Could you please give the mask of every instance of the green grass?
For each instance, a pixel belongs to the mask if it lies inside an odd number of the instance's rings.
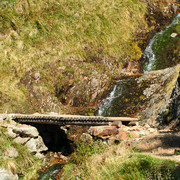
[[[179,28],[180,30],[180,24],[176,24],[167,29],[162,35],[160,33],[157,37],[157,39],[154,43],[152,48],[157,60],[155,65],[154,63],[154,69],[160,69],[176,65],[177,64],[180,62],[180,52],[179,54],[180,48],[180,42],[179,38],[180,34]],[[177,35],[176,37],[172,38],[171,35],[172,33],[176,33]],[[179,20],[180,22],[180,18],[178,18]]]
[[[0,167],[4,168],[11,172],[20,176],[22,180],[37,179],[38,176],[37,172],[42,162],[41,161],[41,160],[36,159],[34,155],[31,154],[28,150],[26,146],[20,145],[14,142],[13,143],[13,138],[9,137],[6,133],[6,129],[1,127],[0,128],[0,132],[2,133],[0,137]],[[12,147],[16,149],[18,153],[18,156],[14,158],[9,158],[4,156],[4,154],[7,150],[12,148]]]
[[[138,0],[112,0],[114,1],[102,0],[91,1],[83,0],[78,1],[74,0],[67,1],[61,0],[56,1],[52,0],[39,1],[25,0],[20,1],[14,0],[2,0],[0,3],[0,79],[0,94],[1,98],[0,103],[0,111],[4,110],[21,112],[26,111],[32,111],[42,108],[43,104],[37,101],[39,97],[35,97],[34,87],[35,86],[34,74],[39,71],[41,75],[41,81],[39,82],[41,89],[41,93],[49,94],[50,97],[54,98],[54,102],[58,101],[56,97],[55,86],[61,87],[72,78],[75,83],[83,79],[85,76],[90,77],[94,76],[93,72],[97,72],[96,78],[105,73],[110,77],[114,73],[118,73],[122,66],[122,61],[137,60],[141,55],[141,51],[136,42],[134,41],[136,32],[139,28],[139,24],[146,29],[146,23],[144,17],[146,10],[146,5]],[[58,70],[62,67],[66,68],[63,70]],[[45,105],[47,109],[52,107]],[[28,108],[33,105],[35,107]],[[106,65],[111,63],[113,65]]]
[[[180,176],[179,171],[180,173],[180,163],[173,161],[153,158],[153,157],[143,155],[139,153],[136,153],[123,145],[119,144],[121,145],[110,147],[103,152],[92,154],[87,159],[87,156],[84,156],[84,159],[81,159],[81,163],[70,163],[65,165],[63,174],[61,179],[81,179],[86,180],[90,179],[97,180],[132,180],[136,179],[141,180],[159,180],[161,179],[166,180],[170,180],[174,179],[178,180]],[[92,152],[92,148],[90,151],[86,147],[86,153]],[[80,158],[82,153],[79,153]]]

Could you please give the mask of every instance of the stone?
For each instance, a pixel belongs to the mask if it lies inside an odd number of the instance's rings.
[[[150,128],[149,124],[145,124],[144,126],[146,129]]]
[[[91,127],[88,132],[90,133],[90,135],[103,138],[104,139],[109,138],[109,137],[117,134],[118,133],[118,129],[114,126],[99,126],[97,127]]]
[[[157,129],[153,128],[149,128],[148,131],[151,133],[156,134],[158,132]]]
[[[140,131],[138,132],[139,136],[146,136],[148,134],[146,132],[142,130],[143,131]]]
[[[38,152],[35,154],[36,158],[41,159],[43,159],[45,157],[42,153]]]
[[[17,133],[15,134],[20,134],[21,136],[30,137],[38,137],[39,133],[35,127],[30,126],[26,125],[21,125],[23,126],[18,126],[13,128],[13,132]]]
[[[14,139],[13,142],[15,142],[15,143],[23,145],[27,143],[27,142],[30,138],[31,137],[20,138],[22,137],[18,137]]]
[[[94,88],[98,86],[99,84],[99,80],[95,78],[94,77],[91,81],[91,86]]]
[[[11,147],[4,152],[4,156],[5,156],[9,158],[16,158],[18,155],[18,151],[13,147]]]
[[[127,131],[120,130],[118,134],[117,134],[115,138],[117,139],[115,140],[125,140],[129,138]]]
[[[139,126],[134,126],[129,129],[131,131],[142,131],[143,129],[143,127]]]
[[[18,180],[19,179],[17,174],[15,175],[8,171],[4,169],[0,168],[0,180]]]
[[[114,121],[116,122],[113,122],[109,125],[113,126],[117,126],[115,127],[120,128],[122,127],[122,121]]]
[[[10,137],[15,138],[17,136],[16,132],[15,134],[11,128],[8,128],[7,131],[7,133]]]
[[[171,36],[173,38],[174,38],[179,34],[175,33],[172,33]]]
[[[174,155],[175,153],[175,149],[165,149],[161,147],[160,146],[157,150],[158,154],[163,155]]]
[[[80,138],[83,142],[92,142],[93,139],[91,135],[87,133],[83,133]]]
[[[139,136],[139,134],[137,132],[133,131],[131,133],[131,137],[134,138],[138,138]]]
[[[32,138],[25,144],[28,148],[30,152],[38,152],[47,151],[48,149],[45,145],[41,137],[39,135],[38,138],[34,139],[35,138]]]
[[[108,145],[111,146],[115,144],[116,138],[114,137],[110,137],[108,140]]]

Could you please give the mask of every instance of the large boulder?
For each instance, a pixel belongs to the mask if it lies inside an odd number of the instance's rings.
[[[39,133],[35,127],[26,125],[21,125],[13,127],[13,132],[20,135],[20,136],[27,137],[31,137],[35,138],[38,137]]]
[[[101,137],[99,138],[106,139],[117,134],[118,133],[118,129],[114,126],[97,126],[93,127],[90,127],[89,132],[92,136]]]
[[[47,151],[48,149],[44,144],[44,143],[41,137],[39,135],[38,138],[34,139],[35,138],[31,138],[25,145],[28,147],[29,151],[34,153],[37,152]]]

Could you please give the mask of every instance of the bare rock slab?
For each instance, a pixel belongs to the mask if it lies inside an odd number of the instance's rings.
[[[19,134],[22,136],[27,137],[31,137],[35,138],[38,137],[39,133],[36,128],[31,126],[26,125],[23,125],[15,127],[14,126],[13,131],[14,133]]]

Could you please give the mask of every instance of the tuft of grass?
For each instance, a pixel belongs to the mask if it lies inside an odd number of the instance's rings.
[[[108,149],[108,145],[105,143],[104,143],[100,140],[90,142],[86,143],[80,140],[76,143],[76,145],[77,147],[71,158],[71,161],[74,163],[79,165],[84,163],[84,159],[85,160],[89,159],[92,155],[96,154],[100,154],[104,152]]]
[[[39,160],[33,155],[29,152],[26,146],[20,145],[14,142],[13,143],[13,138],[9,137],[5,132],[5,128],[2,128],[1,126],[0,130],[2,134],[1,133],[0,142],[0,167],[4,168],[13,173],[13,174],[17,174],[22,178],[20,179],[26,180],[33,179],[37,179],[38,175],[37,172],[39,168],[40,164],[42,164],[41,160]],[[17,150],[18,154],[19,155],[15,158],[9,158],[4,156],[4,152],[8,149],[12,148],[11,147],[15,148]]]

